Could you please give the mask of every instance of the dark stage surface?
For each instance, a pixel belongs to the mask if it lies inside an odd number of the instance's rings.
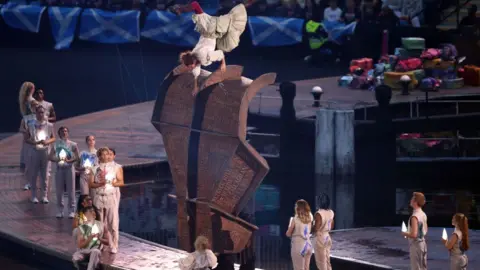
[[[387,266],[396,269],[405,270],[410,269],[409,258],[409,248],[408,241],[401,236],[401,228],[399,223],[399,227],[367,228],[334,231],[332,234],[333,243],[331,255],[335,257],[342,257],[373,264]],[[429,270],[441,270],[449,268],[449,254],[447,250],[441,242],[442,228],[430,227],[426,236],[428,253],[427,258],[427,265]],[[470,230],[470,249],[467,253],[468,259],[468,269],[480,269],[480,232],[475,230]],[[446,228],[449,236],[453,232],[453,228]]]

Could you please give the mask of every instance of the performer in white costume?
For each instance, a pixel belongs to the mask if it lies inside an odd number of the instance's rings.
[[[425,237],[428,231],[427,217],[422,208],[425,204],[425,197],[423,193],[418,192],[414,192],[412,198],[409,205],[413,208],[413,212],[408,222],[408,232],[402,232],[402,235],[408,239],[410,248],[410,270],[427,270],[427,245],[425,239]]]
[[[49,123],[45,120],[44,111],[43,107],[39,106],[35,109],[36,113],[36,120],[29,122],[25,136],[25,142],[31,146],[26,157],[27,166],[26,171],[26,176],[31,187],[31,200],[34,204],[39,202],[36,195],[37,189],[36,183],[37,181],[37,177],[40,176],[42,190],[43,194],[42,203],[48,203],[48,186],[49,184],[47,176],[48,152],[51,144],[55,142],[55,138],[53,130],[53,124]]]
[[[80,174],[79,187],[80,185],[80,195],[90,195],[92,199],[95,193],[90,191],[88,180],[92,168],[98,165],[97,150],[95,147],[96,139],[95,141],[95,136],[91,135],[87,135],[85,140],[88,150],[81,151],[80,156],[79,163],[76,164],[76,169]]]
[[[115,188],[115,184],[117,181],[123,183],[123,171],[121,172],[109,162],[109,148],[104,147],[97,150],[97,156],[99,160],[99,165],[94,168],[89,180],[89,187],[95,190],[94,204],[99,210],[101,219],[104,223],[108,231],[109,240],[111,253],[117,253],[118,249],[119,214],[118,209],[117,192]]]
[[[442,239],[443,243],[450,253],[450,270],[466,270],[468,265],[468,258],[465,252],[470,248],[469,234],[468,223],[468,219],[463,213],[458,213],[453,216],[452,221],[452,225],[456,228],[449,239]]]
[[[75,217],[75,177],[74,164],[79,158],[79,156],[77,144],[69,139],[69,131],[67,127],[60,127],[58,131],[59,139],[55,143],[50,153],[50,160],[56,168],[55,173],[56,194],[58,211],[56,218],[63,218],[64,214],[64,188],[65,186],[68,197],[68,205],[67,207],[70,219]]]
[[[221,61],[220,69],[224,72],[226,68],[224,52],[229,52],[238,47],[241,35],[245,29],[247,21],[247,14],[245,6],[242,4],[235,6],[228,14],[217,17],[211,16],[204,12],[197,1],[194,1],[188,5],[177,7],[176,10],[177,14],[194,11],[195,13],[192,17],[195,24],[195,30],[200,33],[200,38],[195,48],[191,51],[184,52],[180,54],[180,62],[193,72],[195,79],[194,92],[191,94],[196,95],[199,91],[197,78],[200,74],[202,66],[209,66],[213,62],[217,62]]]
[[[20,127],[20,132],[23,133],[25,140],[27,136],[28,138],[27,132],[28,126],[36,119],[35,112],[35,108],[38,104],[33,97],[35,90],[35,85],[31,82],[24,82],[21,87],[19,93],[19,105],[22,116]],[[24,140],[21,150],[20,155],[20,167],[26,171],[24,173],[26,177],[28,174],[27,162],[29,158],[30,152],[33,148],[33,145],[29,144]],[[28,178],[27,180],[23,190],[30,190],[30,184]]]

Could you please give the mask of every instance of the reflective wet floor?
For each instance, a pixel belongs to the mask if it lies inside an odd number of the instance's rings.
[[[120,230],[147,240],[172,247],[177,247],[176,224],[176,201],[167,195],[174,193],[174,187],[169,179],[165,179],[157,182],[136,185],[132,185],[123,189],[122,194],[120,210]],[[256,267],[266,269],[288,269],[289,263],[289,250],[284,248],[289,243],[280,230],[280,221],[277,217],[280,209],[280,193],[278,187],[271,185],[261,185],[256,193],[255,197],[250,205],[251,211],[256,213],[253,223],[258,225],[260,230],[256,234],[255,238],[256,252]]]

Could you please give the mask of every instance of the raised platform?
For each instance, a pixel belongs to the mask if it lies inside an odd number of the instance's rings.
[[[119,163],[127,167],[146,165],[166,161],[167,159],[163,145],[162,137],[155,129],[150,122],[151,115],[153,108],[153,102],[147,102],[126,106],[79,116],[60,121],[55,124],[55,130],[62,126],[69,127],[71,140],[78,143],[80,150],[86,149],[85,136],[92,134],[96,136],[96,140],[97,148],[106,146],[115,148],[117,154],[116,158]],[[21,144],[23,139],[22,134],[17,134],[0,140],[0,166],[19,166]]]
[[[23,255],[29,257],[36,256],[35,260],[44,262],[48,256],[57,269],[71,269],[63,267],[67,265],[73,268],[71,257],[76,248],[73,243],[72,232],[72,220],[67,218],[57,219],[55,217],[57,207],[54,201],[55,192],[53,187],[49,197],[51,201],[48,205],[40,204],[34,205],[28,201],[30,192],[23,192],[24,179],[22,174],[16,169],[1,168],[0,173],[0,202],[3,206],[0,211],[0,237],[2,243],[10,242],[17,246],[23,247]],[[128,269],[147,270],[155,269],[164,270],[171,270],[178,269],[178,260],[187,256],[186,252],[147,241],[121,232],[120,236],[118,253],[113,255],[108,252],[102,253],[102,264],[106,267],[103,269],[124,270]],[[234,265],[237,270],[239,265]]]
[[[345,87],[338,87],[338,77],[329,77],[310,80],[295,81],[297,88],[295,102],[295,106],[297,118],[309,117],[315,115],[316,108],[312,107],[313,102],[313,98],[310,92],[314,86],[320,86],[324,92],[321,98],[321,106],[342,109],[353,109],[376,105],[376,101],[374,96],[374,92],[366,90],[356,90]],[[250,103],[250,112],[255,113],[279,116],[281,104],[281,99],[279,93],[277,92],[278,86],[270,86],[262,89]],[[437,98],[476,95],[480,95],[480,87],[465,87],[460,89],[442,89],[437,92],[429,92],[429,98]],[[423,100],[425,96],[424,92],[416,90],[407,96],[401,95],[401,91],[394,91],[391,102],[392,104],[413,102],[417,100]]]
[[[145,102],[65,119],[56,123],[56,128],[63,126],[70,128],[71,139],[79,144],[80,149],[85,149],[85,136],[89,134],[96,135],[97,147],[108,146],[116,149],[118,162],[126,166],[140,166],[167,161],[162,138],[150,122],[154,102]],[[338,87],[337,82],[338,76],[311,80],[296,81],[297,87],[296,107],[297,117],[301,118],[313,116],[316,109],[312,107],[313,99],[310,93],[312,87],[318,85],[325,91],[322,97],[323,105],[338,108],[359,108],[376,104],[373,92],[362,90],[354,90],[342,87]],[[281,104],[281,99],[277,90],[279,86],[273,85],[261,89],[257,95],[250,103],[249,112],[279,116]],[[19,165],[19,156],[22,138],[20,133],[0,140],[0,167]],[[452,90],[442,90],[430,94],[430,98],[450,97],[470,95],[480,95],[480,87],[467,87],[462,89]],[[403,96],[398,92],[394,92],[392,103],[412,102],[424,98],[424,92],[414,91],[410,96]]]
[[[340,230],[332,232],[333,245],[331,252],[332,257],[342,260],[349,260],[360,264],[371,265],[375,268],[410,270],[408,241],[401,236],[400,226],[397,227],[371,228],[366,228],[346,230]],[[428,251],[427,260],[428,269],[433,270],[438,270],[447,269],[449,265],[449,253],[441,242],[441,237],[443,228],[436,228],[430,227],[427,236],[427,247]],[[470,230],[470,249],[467,254],[468,258],[468,269],[480,269],[480,231]],[[453,232],[453,228],[446,228],[449,235]]]

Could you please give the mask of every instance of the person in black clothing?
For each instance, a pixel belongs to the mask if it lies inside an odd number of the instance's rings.
[[[471,5],[468,11],[468,15],[461,19],[460,26],[472,26],[476,24],[478,20],[477,19],[476,15],[477,11],[477,7],[475,4]]]

